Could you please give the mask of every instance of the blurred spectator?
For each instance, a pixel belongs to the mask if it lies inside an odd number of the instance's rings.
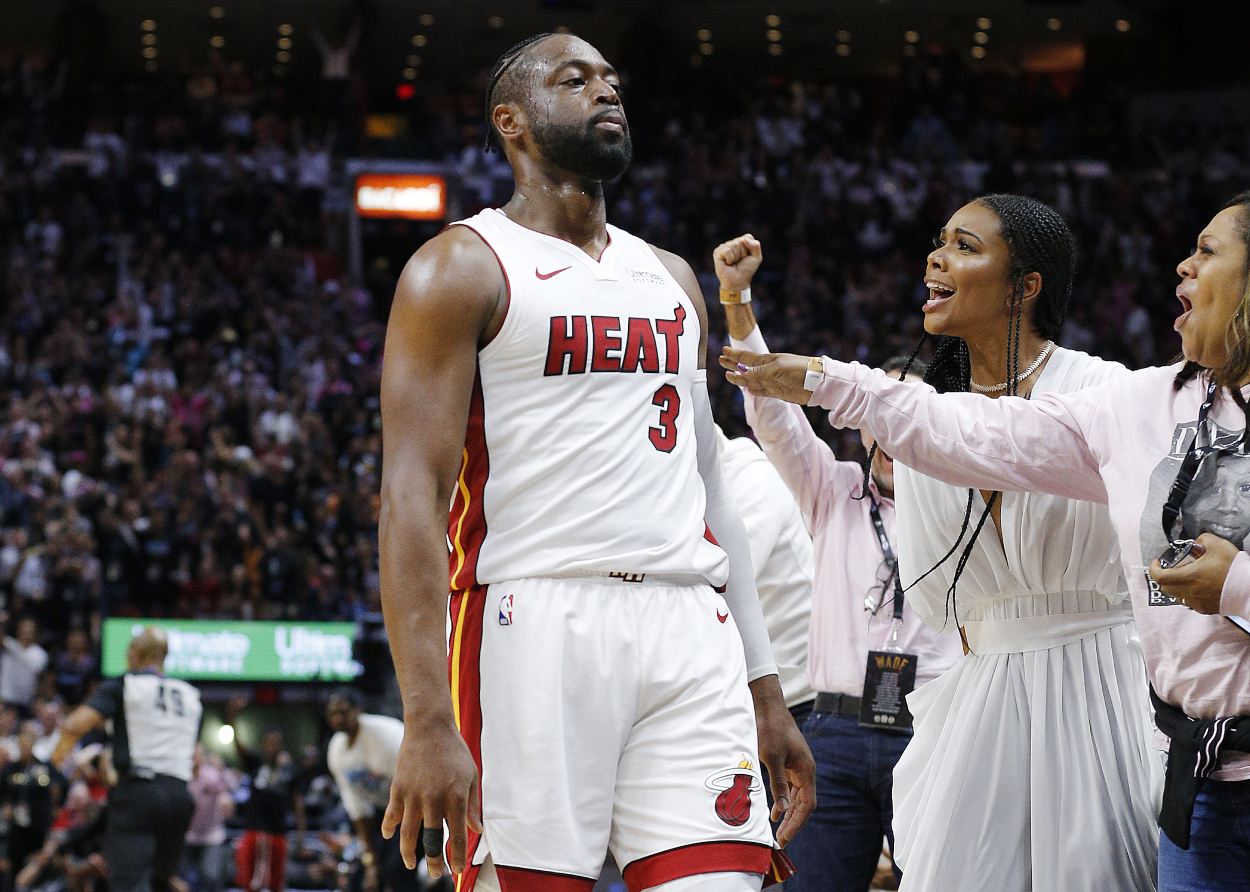
[[[89,640],[85,631],[77,629],[69,632],[65,640],[65,649],[59,654],[54,662],[54,682],[56,693],[64,702],[76,704],[85,700],[98,673],[98,662],[89,650]]]
[[[343,822],[335,817],[341,818],[343,814],[339,808],[340,796],[337,787],[319,747],[310,743],[303,750],[300,766],[300,790],[304,803],[305,817],[309,830],[325,830],[336,829]]]
[[[284,892],[288,850],[287,840],[288,816],[294,813],[296,832],[296,853],[303,853],[306,840],[306,824],[297,768],[284,748],[282,731],[271,729],[263,733],[259,754],[244,745],[236,733],[235,745],[243,770],[248,774],[250,792],[242,808],[244,833],[236,849],[236,885],[247,892]],[[227,704],[226,723],[233,726],[245,701],[234,699]]]
[[[0,770],[0,811],[9,827],[5,862],[11,890],[16,876],[26,864],[29,858],[43,847],[52,824],[54,813],[60,806],[65,790],[65,779],[53,766],[35,757],[33,750],[39,731],[34,722],[25,722],[18,735],[19,750],[17,759]]]
[[[34,749],[36,757],[41,760],[49,761],[60,736],[60,725],[65,716],[64,702],[55,696],[51,698],[40,698],[35,701],[32,712],[34,717],[32,721],[37,733],[37,738]]]
[[[404,729],[403,723],[392,717],[362,713],[360,696],[354,690],[345,688],[332,694],[326,705],[326,719],[334,732],[327,749],[327,760],[362,848],[363,884],[365,892],[407,892],[418,886],[415,874],[406,868],[400,856],[398,833],[389,840],[381,836],[382,816],[388,803]]]
[[[16,888],[21,889],[36,888],[59,877],[63,878],[68,892],[89,892],[106,878],[107,872],[100,850],[105,828],[105,803],[94,796],[86,783],[77,782],[70,787],[65,804],[59,811],[46,841],[39,851],[32,856],[16,877]]]
[[[38,643],[39,629],[35,619],[27,617],[17,622],[16,637],[5,635],[3,642],[4,651],[0,656],[0,701],[16,709],[19,715],[24,718],[32,715],[31,709],[40,675],[48,666],[48,654]]]
[[[0,704],[0,766],[17,759],[19,751],[17,735],[20,728],[21,720],[16,709],[7,705]]]
[[[233,788],[229,777],[201,745],[197,745],[194,753],[192,778],[188,783],[188,790],[195,801],[195,811],[186,835],[183,855],[185,868],[182,873],[193,892],[219,892],[223,887],[226,847],[225,820],[234,812]]]
[[[318,28],[313,30],[314,42],[321,56],[322,98],[322,112],[327,120],[347,127],[350,123],[350,76],[352,55],[359,40],[360,32],[359,23],[354,23],[345,36],[333,42],[326,39]]]

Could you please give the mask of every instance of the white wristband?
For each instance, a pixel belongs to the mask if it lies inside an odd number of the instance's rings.
[[[724,305],[742,305],[751,303],[751,293],[750,286],[739,292],[730,291],[723,288],[720,291],[720,302]]]
[[[824,369],[822,359],[813,357],[809,361],[803,384],[804,389],[809,392],[813,392],[824,378]]]

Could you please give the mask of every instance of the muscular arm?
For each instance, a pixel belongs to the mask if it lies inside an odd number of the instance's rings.
[[[705,378],[695,383],[694,405],[699,469],[707,495],[706,523],[730,559],[730,572],[724,595],[743,640],[750,688],[756,713],[760,760],[768,770],[774,797],[774,820],[786,813],[776,836],[783,847],[804,823],[814,807],[814,761],[786,706],[758,598],[745,528],[723,479]],[[687,263],[675,255],[655,249],[658,256],[689,296],[696,309],[700,328],[699,369],[705,374],[708,323],[707,310],[695,275]]]
[[[454,226],[422,247],[407,264],[398,284],[387,331],[381,388],[383,455],[379,533],[382,607],[403,704],[405,733],[382,831],[388,838],[401,826],[401,849],[406,865],[416,867],[416,841],[421,826],[440,827],[445,817],[450,828],[452,870],[464,870],[466,819],[477,824],[476,767],[456,728],[447,674],[445,628],[448,592],[447,528],[449,503],[460,465],[476,369],[477,349],[501,326],[507,299],[504,277],[490,249],[469,229]],[[441,859],[430,859],[431,874],[441,875]]]

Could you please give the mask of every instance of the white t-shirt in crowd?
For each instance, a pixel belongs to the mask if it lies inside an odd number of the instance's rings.
[[[33,700],[39,674],[46,668],[49,659],[46,651],[36,643],[24,647],[14,638],[6,636],[4,640],[4,650],[0,657],[0,701],[29,707]]]
[[[354,743],[349,743],[347,733],[339,731],[333,736],[328,746],[327,759],[328,766],[338,786],[345,810],[353,821],[366,816],[372,811],[386,809],[404,730],[403,722],[387,716],[360,714],[359,727]]]

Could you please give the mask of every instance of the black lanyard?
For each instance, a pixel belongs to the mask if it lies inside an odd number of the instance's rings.
[[[869,491],[870,507],[870,514],[879,542],[887,568],[890,572],[894,585],[894,607],[893,614],[895,619],[901,621],[903,615],[904,599],[904,594],[899,572],[897,559],[889,542],[875,497]]]
[[[1211,383],[1208,387],[1205,399],[1199,411],[1196,429],[1162,510],[1162,523],[1165,540],[1169,542],[1173,540],[1173,529],[1180,513],[1181,508],[1203,459],[1210,450],[1205,449],[1199,452],[1197,445],[1211,407],[1218,389],[1216,383]]]

